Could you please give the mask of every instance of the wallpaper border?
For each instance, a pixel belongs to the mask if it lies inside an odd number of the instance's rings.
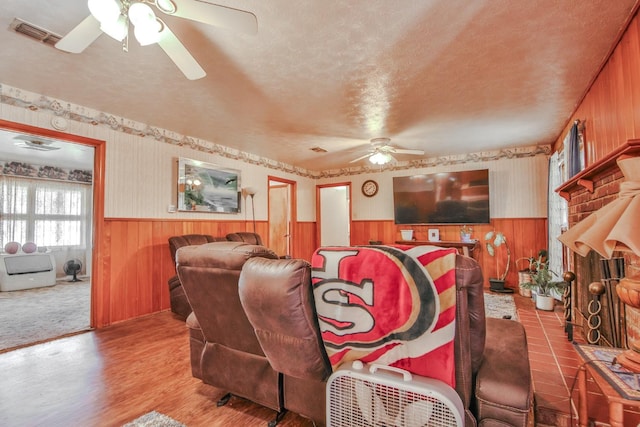
[[[165,129],[138,122],[36,93],[31,92],[0,83],[0,103],[37,112],[47,113],[70,120],[95,126],[101,126],[116,131],[145,138],[152,138],[159,142],[185,147],[254,165],[313,179],[330,178],[372,173],[481,162],[503,159],[530,157],[541,155],[550,156],[552,149],[551,144],[479,152],[460,155],[443,156],[417,160],[399,162],[380,166],[358,166],[322,171],[313,171],[249,153],[197,138],[184,135]]]

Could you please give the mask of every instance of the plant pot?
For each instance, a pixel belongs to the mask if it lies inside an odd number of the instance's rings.
[[[554,309],[555,301],[554,297],[545,295],[542,295],[538,294],[535,300],[536,304],[536,308],[541,310],[548,311],[553,311]]]
[[[413,230],[400,230],[401,234],[402,240],[407,241],[409,241],[413,239]]]
[[[500,293],[513,293],[513,289],[507,288],[505,288],[505,280],[501,280],[496,278],[491,278],[489,279],[490,285],[490,291]]]
[[[461,241],[464,242],[470,242],[472,241],[471,237],[471,233],[461,233]]]

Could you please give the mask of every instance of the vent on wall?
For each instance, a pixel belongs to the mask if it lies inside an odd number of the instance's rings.
[[[61,36],[39,27],[35,25],[22,20],[18,18],[14,18],[9,27],[16,32],[24,35],[46,44],[52,46],[53,46],[62,38]]]

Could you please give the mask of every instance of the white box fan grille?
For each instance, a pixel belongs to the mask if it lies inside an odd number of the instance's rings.
[[[435,426],[451,427],[464,425],[463,405],[456,391],[441,381],[422,377],[412,376],[409,372],[395,368],[373,364],[366,370],[361,362],[356,361],[352,366],[338,369],[329,379],[327,385],[327,427],[356,427],[387,426],[410,427]]]

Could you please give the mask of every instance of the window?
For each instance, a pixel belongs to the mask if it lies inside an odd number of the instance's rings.
[[[90,218],[91,186],[86,184],[19,178],[3,176],[0,179],[0,205],[2,209],[2,214],[0,218],[0,242],[2,246],[11,241],[16,241],[22,243],[33,241],[39,246],[54,247],[85,247],[87,235],[86,228]]]
[[[548,223],[549,241],[548,245],[549,265],[550,269],[558,274],[562,274],[567,268],[566,261],[563,257],[563,247],[561,242],[557,239],[568,226],[568,208],[567,201],[556,193],[555,189],[563,183],[564,162],[562,153],[554,153],[549,160],[548,201]]]

